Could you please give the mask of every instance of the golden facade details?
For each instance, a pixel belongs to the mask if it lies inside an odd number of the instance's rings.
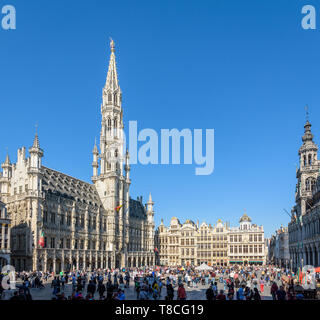
[[[263,227],[251,223],[251,219],[245,214],[240,218],[240,227],[230,227],[228,223],[224,223],[220,220],[213,226],[204,222],[200,225],[189,220],[182,224],[177,218],[173,217],[168,228],[165,226],[162,221],[156,232],[156,244],[159,249],[159,264],[164,265],[176,266],[183,265],[192,265],[196,266],[205,263],[209,265],[226,265],[234,263],[243,264],[264,264],[266,261]]]

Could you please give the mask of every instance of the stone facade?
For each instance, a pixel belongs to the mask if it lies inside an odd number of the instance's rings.
[[[239,222],[240,225],[237,227],[231,227],[229,231],[229,250],[228,254],[230,263],[242,264],[265,264],[266,262],[264,231],[263,226],[259,226],[251,223],[251,218],[244,214],[241,218]]]
[[[270,263],[280,267],[290,267],[289,241],[289,239],[288,228],[281,226],[281,228],[277,230],[275,234],[271,236],[268,246],[269,248],[268,259]]]
[[[0,198],[7,206],[8,213],[12,221],[12,262],[17,270],[46,270],[56,272],[69,269],[82,269],[127,267],[154,264],[155,260],[154,245],[154,215],[152,198],[144,205],[140,196],[137,201],[130,198],[129,189],[131,183],[129,153],[124,151],[122,93],[119,85],[116,66],[114,41],[111,41],[111,54],[106,82],[102,92],[100,148],[95,144],[93,151],[93,184],[82,181],[46,167],[41,163],[44,152],[40,147],[38,135],[36,136],[27,158],[25,146],[18,150],[17,162],[12,165],[8,156],[3,166],[0,183]],[[40,241],[44,240],[43,246]]]
[[[159,264],[172,266],[179,265],[200,265],[203,263],[210,265],[227,265],[231,263],[266,263],[265,254],[264,235],[263,226],[259,227],[255,225],[251,224],[251,219],[245,214],[240,220],[240,227],[230,227],[228,223],[224,223],[220,220],[213,226],[204,222],[199,227],[199,223],[195,224],[193,221],[189,220],[182,224],[176,217],[172,218],[169,227],[165,226],[162,221],[156,232],[156,245],[159,250]]]
[[[305,132],[302,138],[303,143],[298,152],[299,158],[299,167],[296,171],[297,182],[295,196],[295,205],[292,210],[292,218],[288,225],[289,239],[290,262],[295,270],[300,267],[307,265],[320,266],[320,179],[319,174],[320,166],[320,162],[317,158],[318,147],[314,142],[310,123],[308,119],[304,127]]]
[[[0,272],[2,268],[3,267],[7,265],[10,265],[10,254],[11,256],[10,242],[11,222],[9,218],[8,217],[6,207],[4,203],[0,201],[0,227],[1,225],[0,234],[0,268],[1,266]]]

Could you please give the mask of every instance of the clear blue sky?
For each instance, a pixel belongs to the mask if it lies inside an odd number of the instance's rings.
[[[294,203],[295,177],[295,164],[305,121],[304,106],[309,103],[312,126],[316,141],[320,142],[320,89],[320,29],[306,31],[301,28],[301,7],[306,4],[314,4],[320,20],[320,2],[287,0],[277,1],[228,1],[224,0],[196,1],[70,1],[0,0],[0,6],[13,3],[17,11],[17,29],[13,31],[0,30],[0,86],[1,126],[0,159],[4,160],[7,146],[12,160],[16,162],[16,148],[23,146],[29,147],[33,141],[35,123],[39,124],[40,143],[45,152],[44,165],[90,182],[93,143],[95,136],[99,136],[101,92],[105,81],[109,56],[108,39],[111,35],[115,41],[119,77],[122,90],[125,125],[131,120],[138,120],[139,128],[179,128],[215,128],[215,170],[211,176],[194,176],[194,166],[133,166],[131,196],[143,195],[145,200],[151,190],[155,204],[155,217],[157,225],[163,217],[167,225],[173,215],[184,221],[188,218],[215,223],[218,218],[236,225],[245,208],[255,223],[264,225],[267,237],[282,224],[286,225],[289,218],[283,211],[283,207],[289,211]]]

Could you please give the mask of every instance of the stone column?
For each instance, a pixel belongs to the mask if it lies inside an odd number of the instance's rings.
[[[79,270],[79,251],[77,251],[76,256],[76,270]]]
[[[7,246],[8,250],[11,250],[11,237],[10,239],[11,235],[11,226],[9,223],[8,227],[8,231],[7,238],[8,236]]]
[[[36,247],[34,250],[32,260],[33,258],[32,265],[33,271],[37,271],[38,269],[38,250]]]
[[[100,268],[103,269],[103,255],[104,254],[100,253]]]
[[[2,227],[2,238],[1,249],[4,249],[5,245],[5,225],[3,222]]]
[[[64,272],[64,261],[65,257],[64,254],[64,250],[62,250],[61,261],[61,271]]]
[[[45,248],[44,257],[44,267],[43,265],[44,270],[42,271],[46,272],[47,270],[47,251]]]
[[[54,250],[53,255],[53,271],[55,277],[56,274],[56,250]]]

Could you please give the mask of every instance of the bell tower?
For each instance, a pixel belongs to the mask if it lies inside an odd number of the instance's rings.
[[[109,247],[111,251],[115,251],[116,256],[125,249],[126,227],[126,216],[129,210],[129,179],[124,176],[124,162],[125,158],[124,151],[122,96],[117,73],[114,41],[111,38],[110,45],[111,52],[106,82],[102,92],[102,96],[101,113],[102,117],[101,121],[100,142],[99,151],[96,143],[93,150],[93,175],[92,180],[96,188],[104,208],[107,212],[110,240]]]

